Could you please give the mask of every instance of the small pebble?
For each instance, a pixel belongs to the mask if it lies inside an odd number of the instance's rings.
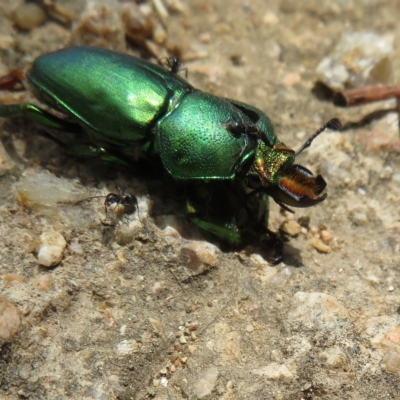
[[[133,339],[130,340],[124,340],[119,343],[118,342],[117,348],[118,352],[122,355],[128,355],[139,352],[139,345],[137,341]]]
[[[107,4],[100,4],[96,2],[86,2],[86,8],[81,11],[79,17],[74,22],[71,40],[73,45],[87,45],[106,48],[118,51],[126,51],[125,32],[125,28],[121,17],[116,8]]]
[[[400,369],[400,354],[398,349],[396,350],[392,350],[387,352],[383,358],[382,361],[382,365],[386,370],[387,371],[393,373],[399,373]]]
[[[289,370],[285,364],[272,363],[260,369],[253,370],[252,373],[260,376],[264,376],[272,380],[280,380],[285,382],[289,382],[293,380],[294,376],[290,370]]]
[[[327,245],[329,245],[334,238],[334,234],[333,231],[326,229],[320,231],[320,237],[323,243]]]
[[[283,84],[287,86],[292,86],[300,82],[301,80],[301,76],[300,74],[296,72],[286,74],[283,78]]]
[[[345,30],[342,35],[333,51],[318,64],[317,71],[318,79],[332,89],[337,91],[342,90],[347,87],[360,87],[368,84],[387,83],[390,81],[392,74],[392,61],[393,47],[392,40],[369,31],[355,31]]]
[[[69,249],[73,252],[79,255],[83,255],[84,252],[83,251],[82,245],[78,242],[73,242],[69,245]]]
[[[294,306],[287,316],[294,326],[297,324],[308,329],[316,329],[328,331],[334,330],[339,331],[345,329],[348,320],[349,314],[348,310],[341,305],[336,298],[325,293],[313,292],[298,292],[294,295],[293,302]]]
[[[160,45],[164,45],[167,38],[168,35],[166,30],[164,28],[161,23],[156,23],[154,29],[153,34],[153,38],[154,42]]]
[[[390,179],[392,177],[393,173],[393,168],[390,166],[385,166],[380,174],[380,178],[383,179]]]
[[[181,236],[178,231],[178,230],[171,226],[166,226],[163,230],[163,232],[166,237],[166,239],[170,238],[179,239]]]
[[[286,287],[288,281],[292,275],[293,273],[292,269],[289,267],[284,267],[286,268],[279,269],[279,272],[272,278],[269,284],[269,285],[273,287],[282,288]]]
[[[154,329],[158,334],[163,335],[165,334],[165,326],[158,320],[151,317],[150,316],[149,320]]]
[[[38,290],[43,291],[48,291],[53,289],[54,287],[54,281],[52,276],[50,275],[41,275],[34,278],[33,284]]]
[[[21,283],[26,283],[28,280],[29,279],[25,276],[12,273],[4,275],[3,279],[5,283],[6,284],[10,284],[14,282]]]
[[[167,367],[163,367],[159,372],[161,375],[165,375],[169,372],[168,371]]]
[[[186,344],[187,342],[186,338],[182,335],[181,337],[180,335],[179,342],[182,344]]]
[[[182,247],[181,252],[181,258],[185,265],[196,275],[203,273],[205,271],[211,267],[215,267],[217,263],[219,250],[218,248],[210,243],[199,241],[194,241],[186,244]]]
[[[313,247],[320,252],[325,253],[329,253],[331,252],[331,248],[327,245],[320,239],[316,237],[313,237],[308,240],[308,243]]]
[[[115,240],[118,245],[123,246],[130,244],[134,239],[135,235],[138,231],[140,226],[140,224],[129,225],[125,224],[120,224],[117,228],[115,234]],[[124,257],[120,260],[120,256],[121,252],[117,256],[120,262],[127,262],[125,261],[127,260],[123,261]]]
[[[12,35],[0,34],[0,50],[9,50],[14,48],[16,44],[15,38]],[[1,63],[0,64],[0,71],[2,75],[6,75],[9,71],[8,68],[3,70],[3,65],[5,68],[5,64]]]
[[[160,379],[153,379],[153,386],[156,387],[160,386]]]
[[[201,399],[210,394],[214,388],[217,381],[218,375],[218,371],[216,367],[211,367],[205,371],[200,374],[196,382],[194,383],[193,388],[194,392],[197,397],[197,399]]]
[[[160,382],[163,387],[167,387],[168,383],[168,379],[166,377],[162,377],[160,380]]]
[[[190,346],[189,344],[188,349],[190,354],[192,354],[196,351],[197,347],[198,346]]]
[[[344,352],[341,350],[337,348],[333,348],[327,350],[321,354],[323,359],[324,360],[327,367],[332,368],[342,368],[346,366],[347,364],[347,358]]]
[[[50,231],[42,234],[35,244],[36,249],[38,253],[38,260],[41,265],[48,267],[52,267],[59,264],[62,260],[64,251],[67,244],[63,236],[59,233],[55,231]]]
[[[47,18],[46,14],[42,8],[36,4],[32,2],[26,3],[24,2],[16,8],[12,15],[13,21],[17,27],[23,30],[30,30],[44,23]]]
[[[19,375],[21,379],[26,380],[30,377],[31,371],[31,366],[29,365],[23,365],[19,371]]]
[[[160,291],[164,288],[164,282],[160,281],[156,281],[153,286],[152,289],[152,293],[155,294]]]
[[[0,347],[3,341],[9,341],[17,334],[21,327],[21,319],[20,314],[16,306],[9,301],[6,297],[0,295]]]
[[[365,326],[365,332],[370,338],[370,342],[373,347],[380,348],[384,354],[382,361],[382,366],[387,372],[396,373],[400,373],[400,326],[398,322],[398,319],[395,315],[394,317],[382,315],[383,316],[373,317],[366,321]]]
[[[357,139],[361,142],[366,144],[368,152],[380,152],[389,149],[393,140],[393,136],[390,132],[380,129],[374,129],[370,130],[364,129],[360,129],[356,131]]]
[[[367,225],[369,223],[369,219],[366,213],[361,211],[356,211],[350,214],[350,218],[353,224],[354,224],[357,226]]]
[[[189,330],[187,331],[193,331],[197,330],[199,325],[198,321],[190,321],[185,323],[185,327]]]
[[[291,236],[294,237],[300,234],[301,232],[301,226],[298,222],[294,220],[289,220],[291,221],[286,221],[283,225],[283,231],[287,233]]]
[[[246,331],[250,333],[254,331],[254,326],[252,324],[248,324],[250,325],[247,325],[245,329],[246,329]]]

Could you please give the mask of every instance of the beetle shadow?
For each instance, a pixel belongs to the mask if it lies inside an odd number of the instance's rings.
[[[272,267],[278,266],[282,263],[286,265],[291,267],[298,268],[304,267],[304,265],[300,250],[286,242],[285,241],[283,249],[283,256],[281,261],[277,264],[270,263]],[[255,246],[249,253],[248,255],[254,254],[259,255],[265,260],[269,263],[269,260],[273,259],[275,253],[275,249],[273,248],[259,246]],[[247,253],[246,246],[242,249]]]
[[[138,184],[146,186],[146,193],[154,204],[153,209],[149,214],[156,226],[162,229],[161,223],[157,220],[161,216],[167,217],[171,216],[178,221],[178,231],[183,239],[207,241],[216,245],[225,253],[239,252],[243,251],[249,254],[258,254],[267,261],[274,253],[274,248],[257,244],[255,240],[247,241],[238,246],[232,246],[193,225],[186,218],[183,211],[185,201],[186,185],[170,177],[163,167],[161,161],[157,158],[146,159],[131,163],[133,168],[129,169],[97,159],[80,159],[66,154],[63,148],[46,136],[41,134],[41,129],[24,117],[15,117],[5,121],[0,128],[0,139],[7,154],[22,168],[27,165],[38,165],[38,160],[42,167],[61,177],[68,179],[75,177],[79,178],[80,184],[91,190],[98,193],[99,186],[106,187],[112,192],[116,186],[116,175],[118,180],[117,185],[126,182],[127,189],[133,189],[128,182],[134,177]],[[286,242],[282,261],[287,265],[298,267],[303,266],[300,251]],[[115,226],[103,226],[103,244],[110,245],[115,239]],[[75,141],[77,135],[57,132],[53,134],[67,143]],[[17,149],[19,140],[25,143],[25,150],[21,158],[21,151]],[[252,247],[252,252],[248,251],[248,246]],[[18,132],[15,135],[7,132]]]
[[[342,125],[341,132],[343,132],[347,130],[355,129],[364,127],[374,121],[379,120],[386,116],[388,114],[394,112],[398,112],[398,110],[395,106],[394,108],[383,109],[374,111],[367,114],[363,116],[360,120],[356,121],[349,121]]]
[[[209,232],[203,231],[196,227],[194,227],[188,220],[187,222],[192,228],[192,229],[197,231],[196,237],[182,234],[184,235],[181,236],[188,240],[201,240],[209,242],[218,247],[223,253],[228,254],[237,253],[242,254],[247,257],[251,257],[253,255],[258,255],[260,256],[273,267],[278,266],[283,263],[287,266],[297,268],[301,268],[305,266],[301,253],[303,252],[289,243],[289,239],[285,236],[283,238],[284,243],[283,248],[283,258],[279,263],[275,264],[269,261],[275,256],[275,250],[273,246],[269,246],[268,243],[264,244],[259,244],[254,238],[244,237],[243,243],[238,245],[232,245],[218,238]]]
[[[288,243],[286,243],[284,247],[283,259],[282,262],[286,264],[288,266],[296,268],[300,268],[305,267],[305,265],[303,261],[302,253],[300,249],[293,246]]]

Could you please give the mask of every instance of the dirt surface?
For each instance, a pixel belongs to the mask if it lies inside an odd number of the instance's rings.
[[[7,339],[0,350],[0,399],[215,399],[400,399],[400,222],[399,199],[400,166],[398,116],[395,112],[378,112],[395,107],[391,101],[349,109],[339,109],[313,95],[316,66],[333,48],[344,29],[365,30],[394,37],[393,82],[398,80],[400,31],[398,2],[391,0],[334,1],[189,1],[171,7],[160,35],[167,35],[167,43],[150,38],[149,45],[159,42],[152,61],[167,55],[166,48],[178,50],[189,72],[188,81],[200,89],[255,105],[270,115],[280,139],[295,150],[322,124],[333,117],[340,117],[347,128],[342,131],[323,134],[299,158],[299,163],[325,176],[329,198],[314,208],[297,210],[293,217],[271,204],[271,227],[274,231],[286,224],[301,231],[285,244],[285,258],[279,266],[271,267],[251,248],[236,252],[188,224],[183,216],[182,191],[165,175],[134,174],[93,160],[82,162],[66,155],[60,147],[40,135],[40,128],[22,116],[2,122],[0,150],[0,264],[3,337]],[[0,4],[0,76],[17,67],[26,69],[38,55],[79,42],[105,44],[134,54],[149,55],[126,43],[115,1],[104,10],[97,34],[88,34],[90,23],[80,21],[87,4],[82,0],[68,1],[68,11],[74,14],[72,27],[48,17],[43,24],[26,31],[16,28],[12,12],[20,1],[2,0]],[[104,214],[103,197],[76,204],[47,204],[46,198],[72,184],[81,198],[100,196],[124,187],[139,198],[139,213],[133,211],[120,218]],[[39,265],[37,252],[40,234],[55,230],[68,242],[60,264],[50,269]],[[30,94],[0,92],[0,104],[34,101]],[[30,184],[43,196],[33,204],[23,196]],[[116,31],[99,28],[109,18],[115,18]],[[3,333],[5,316],[14,329]],[[53,186],[42,183],[51,177]]]

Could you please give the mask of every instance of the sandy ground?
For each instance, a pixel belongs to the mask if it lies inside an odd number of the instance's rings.
[[[189,72],[188,79],[194,86],[217,95],[237,99],[261,108],[271,117],[280,140],[296,149],[321,125],[332,117],[341,117],[347,129],[324,134],[298,158],[300,163],[313,171],[322,173],[327,181],[328,199],[312,209],[296,210],[294,216],[279,211],[279,207],[272,204],[271,227],[276,230],[289,222],[302,230],[285,244],[285,260],[276,267],[269,266],[252,248],[235,252],[189,225],[183,216],[182,192],[163,172],[156,176],[137,175],[94,161],[80,162],[64,154],[60,147],[38,134],[41,130],[25,118],[14,118],[1,124],[0,163],[0,273],[1,313],[19,332],[2,345],[0,353],[0,398],[5,399],[211,399],[400,399],[400,255],[400,212],[398,207],[400,174],[398,115],[394,112],[373,113],[395,107],[393,101],[342,110],[314,96],[315,68],[324,56],[330,53],[344,29],[367,30],[393,38],[393,82],[398,81],[400,32],[398,3],[392,0],[330,1],[190,1],[175,6],[166,20],[168,46],[178,48]],[[36,56],[77,42],[72,36],[85,7],[84,0],[69,1],[68,10],[74,13],[73,28],[51,19],[26,32],[14,27],[12,13],[18,0],[2,0],[0,6],[0,76],[17,67],[27,68]],[[54,204],[61,199],[68,200],[103,195],[115,190],[118,184],[139,198],[139,213],[129,213],[120,219],[104,214],[103,197],[76,204]],[[41,233],[54,231],[60,233],[67,243],[62,262],[54,268],[40,267],[36,250]],[[116,34],[100,30],[97,35],[109,44],[133,53],[135,49]],[[29,92],[0,93],[0,104],[33,101]],[[34,205],[29,203],[21,194],[32,185],[42,196]],[[118,14],[114,7],[103,13],[104,20]],[[104,218],[112,219],[116,226],[102,225]],[[319,237],[327,238],[328,249],[318,242]],[[7,337],[4,320],[0,330]]]

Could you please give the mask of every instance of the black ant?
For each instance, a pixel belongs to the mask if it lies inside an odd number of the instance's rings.
[[[188,68],[182,68],[183,64],[177,56],[169,56],[171,57],[166,57],[159,60],[158,63],[172,73],[177,75],[179,73],[184,71],[185,73],[185,79],[187,79],[188,75]]]
[[[127,193],[125,195],[125,188],[121,190],[118,186],[119,194],[111,192],[104,196],[93,196],[79,201],[78,203],[89,200],[97,198],[101,198],[105,197],[104,203],[106,219],[108,215],[108,211],[112,210],[115,215],[120,216],[127,212],[136,208],[139,212],[138,202],[137,197],[131,194]],[[102,225],[111,225],[103,221],[102,221]]]

